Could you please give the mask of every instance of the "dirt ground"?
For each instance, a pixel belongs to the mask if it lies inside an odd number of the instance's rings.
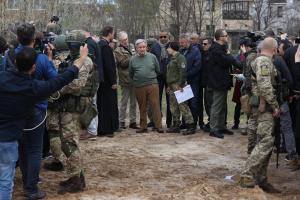
[[[41,176],[43,180],[40,187],[47,192],[47,199],[58,200],[203,200],[222,200],[226,199],[235,200],[266,200],[289,199],[293,200],[300,199],[300,170],[292,172],[284,161],[284,155],[281,155],[279,170],[275,166],[275,155],[273,155],[269,170],[269,180],[274,186],[283,192],[278,195],[268,195],[258,188],[250,189],[243,189],[238,186],[237,180],[247,157],[246,151],[247,137],[242,135],[237,130],[233,136],[226,136],[224,140],[213,138],[206,133],[199,131],[193,136],[184,136],[177,134],[160,134],[156,133],[136,134],[133,130],[127,129],[113,138],[99,138],[95,141],[83,141],[81,146],[87,183],[87,188],[84,192],[75,194],[57,195],[58,182],[65,179],[65,172],[54,173],[42,170]],[[19,200],[23,199],[22,194],[20,172],[16,174],[14,199]],[[233,180],[225,180],[224,177],[234,175]]]

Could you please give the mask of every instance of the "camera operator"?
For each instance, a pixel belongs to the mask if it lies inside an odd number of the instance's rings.
[[[292,88],[290,101],[292,102],[291,105],[291,114],[296,143],[296,149],[299,156],[300,152],[300,46],[299,44],[286,50],[285,54],[284,55],[284,59],[291,72],[293,80],[293,84]]]
[[[35,103],[45,98],[69,83],[78,76],[79,69],[80,69],[87,57],[88,53],[87,45],[81,49],[79,61],[72,66],[66,69],[64,73],[52,79],[47,81],[32,79],[32,75],[37,69],[36,64],[36,60],[38,56],[37,52],[32,47],[23,47],[16,55],[16,67],[0,73],[0,99],[2,99],[0,106],[0,188],[0,200],[9,200],[12,198],[13,186],[13,180],[15,173],[16,162],[18,159],[18,141],[21,139],[23,130],[26,125],[26,121],[33,111],[35,106]],[[25,196],[29,199],[41,199],[45,197],[45,193],[38,195],[29,194],[25,190]],[[24,190],[28,188],[24,182]],[[34,167],[30,161],[30,167]],[[23,181],[26,181],[27,179],[23,177]],[[29,142],[36,143],[33,140]],[[37,156],[36,160],[40,160]],[[29,153],[36,153],[32,151]]]
[[[25,195],[29,197],[44,197],[45,193],[39,190],[37,186],[39,179],[39,174],[41,162],[42,154],[43,136],[44,134],[46,113],[47,107],[47,101],[41,101],[35,105],[35,109],[30,118],[28,118],[26,125],[26,130],[22,136],[20,143],[20,168],[22,173],[23,179],[23,185],[25,191]],[[26,47],[34,48],[35,31],[35,27],[30,24],[26,23],[21,25],[17,28],[17,34],[19,45],[16,49],[8,51],[5,58],[6,69],[15,69],[14,61],[16,56],[20,51]],[[38,80],[48,80],[57,76],[57,72],[54,65],[52,61],[53,53],[52,54],[53,47],[50,43],[47,49],[48,55],[38,53],[35,65],[36,65],[36,69],[34,73],[33,77]]]
[[[59,17],[57,16],[52,16],[49,22],[46,27],[46,32],[49,32],[47,33],[51,32],[57,35],[60,35],[62,32],[62,28],[60,24],[58,24],[59,20]]]

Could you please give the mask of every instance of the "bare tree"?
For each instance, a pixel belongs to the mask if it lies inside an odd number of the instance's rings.
[[[149,1],[141,0],[118,0],[117,2],[118,8],[117,12],[118,12],[116,24],[119,28],[128,32],[129,36],[133,39],[140,37],[144,37],[149,34],[151,28],[156,26],[155,24],[161,0],[147,0]]]

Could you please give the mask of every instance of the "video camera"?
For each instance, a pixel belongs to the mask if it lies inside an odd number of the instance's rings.
[[[57,36],[57,35],[51,32],[43,32],[44,38],[43,36],[42,43],[45,45],[49,44],[47,43],[52,43],[55,39]]]
[[[43,33],[40,37],[36,37],[35,40],[35,49],[40,52],[46,54],[47,54],[47,48],[48,44],[53,42],[57,36],[57,35],[51,32],[43,32]]]
[[[259,42],[263,40],[264,40],[264,35],[254,32],[247,32],[247,34],[246,35],[241,37],[240,43],[250,47],[252,48],[256,48]]]

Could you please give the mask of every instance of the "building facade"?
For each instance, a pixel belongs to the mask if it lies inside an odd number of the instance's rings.
[[[216,29],[222,28],[226,29],[232,41],[232,48],[237,49],[239,38],[247,32],[253,30],[253,21],[250,15],[250,11],[252,6],[252,1],[248,0],[226,0],[228,1],[218,0],[163,0],[161,4],[161,9],[160,13],[162,22],[165,26],[165,29],[169,29],[173,35],[183,32],[195,32],[203,36],[213,36]]]

